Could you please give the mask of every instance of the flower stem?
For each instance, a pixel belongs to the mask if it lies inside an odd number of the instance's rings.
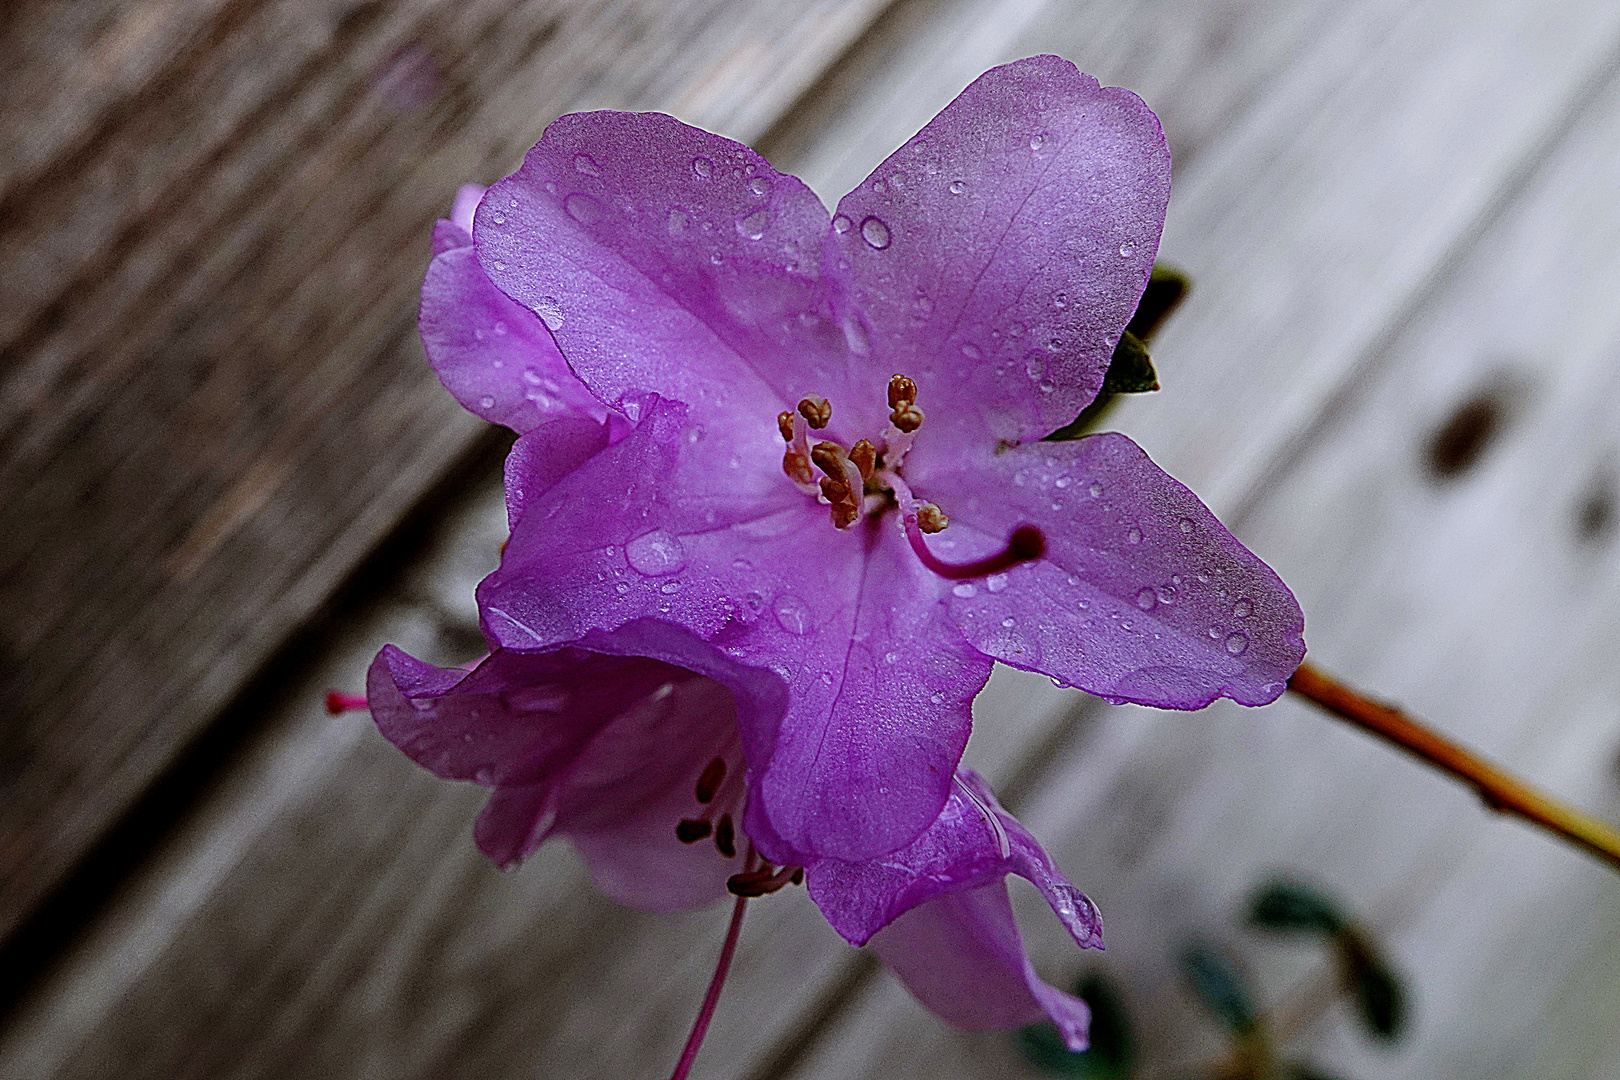
[[[698,1015],[673,1074],[670,1080],[685,1080],[690,1071],[715,1011],[738,941],[748,898],[739,896],[736,900],[727,933],[717,965]]]
[[[1370,700],[1308,664],[1302,664],[1289,681],[1289,689],[1345,720],[1379,736],[1415,756],[1473,786],[1488,808],[1516,815],[1589,851],[1620,872],[1620,832],[1611,826],[1539,790],[1395,708]]]

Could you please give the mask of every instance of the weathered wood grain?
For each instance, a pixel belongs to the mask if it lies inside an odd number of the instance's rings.
[[[1413,486],[1412,455],[1454,396],[1453,384],[1389,416],[1365,405],[1368,373],[1404,371],[1398,358],[1363,359],[1393,321],[1415,327],[1435,301],[1420,265],[1483,252],[1493,218],[1544,196],[1515,197],[1534,151],[1572,124],[1616,32],[1609,12],[1572,5],[1560,26],[1539,25],[1514,4],[1483,5],[1462,21],[1440,7],[1366,3],[1322,15],[1283,5],[1229,31],[1248,50],[1267,25],[1286,31],[1235,70],[1185,60],[1198,50],[1166,36],[1181,5],[1144,5],[1135,20],[1155,27],[1164,54],[1121,38],[1090,37],[1093,24],[1013,3],[1000,12],[1028,37],[924,17],[886,63],[940,66],[930,105],[916,82],[880,83],[885,96],[848,95],[841,115],[895,114],[893,137],[869,136],[874,158],[905,136],[903,110],[931,111],[980,68],[1014,53],[1057,48],[1113,82],[1134,82],[1108,62],[1129,55],[1172,90],[1160,101],[1180,153],[1177,197],[1197,206],[1174,220],[1167,244],[1223,302],[1192,307],[1173,322],[1158,351],[1171,389],[1123,419],[1173,471],[1205,483],[1258,438],[1294,464],[1233,467],[1235,492],[1270,470],[1290,487],[1253,508],[1245,535],[1302,587],[1317,655],[1497,752],[1505,749],[1467,726],[1468,708],[1500,707],[1478,695],[1449,710],[1418,692],[1437,671],[1474,672],[1479,657],[1462,622],[1449,623],[1451,656],[1424,643],[1444,617],[1431,603],[1425,623],[1400,603],[1444,591],[1417,577],[1379,585],[1414,535],[1426,540],[1431,565],[1458,539],[1418,509],[1385,529],[1379,491],[1389,478]],[[644,920],[591,896],[567,853],[554,850],[511,878],[484,871],[465,839],[475,798],[428,783],[358,727],[290,710],[190,823],[15,1020],[0,1051],[0,1067],[23,1076],[122,1074],[656,1075],[668,1066],[706,978],[723,915]],[[1408,804],[1383,807],[1385,831],[1423,817],[1476,829],[1479,812],[1463,794],[1299,710],[1164,717],[1118,709],[1060,741],[1076,701],[1039,680],[1005,678],[983,703],[972,754],[1001,782],[1029,775],[1028,761],[1055,758],[1019,808],[1110,915],[1112,956],[1130,956],[1134,1000],[1156,1032],[1188,1024],[1162,955],[1162,934],[1202,921],[1216,926],[1251,881],[1254,852],[1321,867],[1385,929],[1456,920],[1472,897],[1437,851],[1408,852],[1391,867],[1388,848],[1354,838],[1364,792]],[[1002,1041],[951,1036],[883,980],[867,980],[796,895],[757,905],[702,1068],[710,1076],[776,1076],[802,1051],[802,1072],[830,1075],[988,1075],[1016,1069]],[[356,681],[367,647],[383,636],[447,660],[459,619],[439,597],[465,589],[499,536],[497,525],[452,527],[468,544],[408,588],[403,604],[363,627],[304,688]],[[1322,401],[1369,421],[1356,437],[1403,432],[1380,472],[1284,450],[1305,428],[1348,452],[1350,421],[1320,422]],[[1286,394],[1308,384],[1328,388],[1294,410],[1244,409],[1244,394]],[[1575,859],[1526,834],[1514,851],[1551,853],[1529,871],[1583,873]],[[1270,293],[1285,269],[1328,268],[1290,294],[1292,309]],[[1072,956],[1038,914],[1028,922],[1044,961]],[[1175,135],[1177,112],[1218,117],[1203,143]],[[1280,327],[1308,346],[1289,357],[1252,352]],[[807,135],[810,175],[836,175],[840,142],[817,151]],[[1358,566],[1340,579],[1296,562],[1329,552]],[[1412,141],[1400,173],[1375,168],[1386,143]],[[1337,512],[1314,501],[1319,471],[1343,485]],[[1435,370],[1471,388],[1471,352]],[[1420,914],[1385,901],[1389,881],[1427,905]],[[1345,785],[1319,804],[1322,759]],[[964,2],[945,12],[972,22],[998,11]],[[1445,93],[1427,92],[1430,74],[1416,56],[1446,72]],[[1445,955],[1480,940],[1457,926]],[[1472,285],[1457,286],[1458,320],[1467,320]],[[1223,845],[1249,853],[1250,862],[1221,863]],[[1475,583],[1459,569],[1445,580],[1453,589]],[[1390,611],[1416,627],[1392,636]],[[782,155],[795,127],[772,133]],[[1435,881],[1399,878],[1415,866]],[[1596,637],[1582,664],[1604,655]]]
[[[552,116],[576,105],[667,108],[741,138],[758,136],[882,7],[882,0],[823,0],[786,6],[751,0],[399,3],[340,0],[149,1],[123,4],[34,3],[7,22],[0,58],[9,62],[0,129],[0,262],[0,495],[8,525],[0,541],[0,607],[20,614],[0,629],[7,715],[0,754],[0,938],[4,938],[432,483],[483,430],[446,399],[421,362],[411,321],[429,226],[460,182],[507,172]]]

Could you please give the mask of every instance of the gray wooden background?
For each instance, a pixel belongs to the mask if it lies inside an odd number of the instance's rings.
[[[562,846],[500,875],[470,845],[479,791],[434,782],[380,740],[365,717],[323,714],[324,688],[360,688],[366,661],[385,640],[445,663],[477,652],[472,590],[502,541],[498,436],[460,413],[424,368],[412,321],[430,227],[461,181],[498,179],[559,112],[598,106],[660,109],[752,144],[832,202],[988,65],[1050,51],[1145,97],[1168,128],[1177,167],[1163,256],[1193,274],[1196,292],[1155,344],[1164,391],[1128,403],[1114,418],[1279,570],[1302,599],[1313,658],[1596,811],[1620,818],[1620,7],[1609,0],[98,0],[9,0],[0,15],[0,953],[0,1077],[659,1077],[671,1068],[719,948],[724,910],[647,917],[601,900]],[[1191,1073],[1220,1043],[1175,976],[1174,955],[1189,933],[1224,935],[1247,956],[1269,1002],[1288,1009],[1322,978],[1310,950],[1269,947],[1234,927],[1249,890],[1277,868],[1307,874],[1344,897],[1380,936],[1413,985],[1413,1032],[1395,1049],[1370,1044],[1339,1008],[1301,1027],[1291,1049],[1348,1078],[1620,1077],[1620,881],[1582,856],[1481,810],[1462,790],[1295,702],[1184,715],[1108,706],[1005,670],[983,697],[970,756],[1108,916],[1107,969],[1122,983],[1154,1077]],[[1004,1038],[946,1031],[793,890],[755,905],[698,1074],[716,1079],[1031,1076]],[[1017,895],[1038,967],[1058,982],[1087,965],[1030,895]]]

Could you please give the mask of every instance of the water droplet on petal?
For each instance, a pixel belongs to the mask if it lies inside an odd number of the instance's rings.
[[[837,214],[832,220],[832,224],[835,231],[839,234],[847,234],[853,226],[852,220],[848,216],[841,214]]]
[[[564,201],[564,208],[570,217],[581,224],[588,225],[593,223],[600,219],[602,212],[600,204],[592,197],[583,193],[572,193]]]
[[[1136,597],[1136,605],[1143,610],[1150,610],[1156,605],[1156,597],[1153,589],[1149,588],[1143,588],[1138,593]]]
[[[1056,385],[1054,381],[1050,379],[1041,379],[1037,384],[1037,389],[1044,394],[1049,394],[1055,391]]]
[[[548,329],[554,332],[560,328],[564,321],[564,315],[558,301],[555,297],[547,295],[536,298],[534,306],[536,311]]]
[[[533,367],[527,367],[522,374],[523,380],[533,386],[539,386],[543,380],[539,370]]]
[[[721,252],[716,251],[711,253],[709,261],[714,265],[721,265],[724,261],[724,257]]]
[[[507,266],[505,262],[499,260],[493,261],[493,268],[498,272],[502,272],[506,270]]]
[[[732,566],[733,568],[740,571],[747,571],[752,569],[752,564],[749,560],[742,558],[733,559]]]
[[[760,593],[756,591],[752,591],[745,596],[744,601],[746,606],[753,615],[757,616],[763,612],[765,605],[765,597]]]
[[[601,176],[601,170],[590,156],[585,154],[580,154],[575,156],[573,163],[576,170],[583,175]]]
[[[683,233],[689,221],[688,215],[682,210],[678,208],[672,208],[669,213],[667,221],[668,232],[672,235]]]
[[[617,592],[622,595],[629,591],[629,584],[620,580],[615,587]]]
[[[987,590],[993,593],[998,593],[1002,591],[1007,587],[1008,581],[1008,575],[1004,573],[990,575],[985,582]]]
[[[785,595],[775,600],[774,613],[778,623],[788,633],[801,636],[810,632],[812,620],[810,610],[803,600],[793,595]]]
[[[1029,146],[1032,151],[1037,151],[1041,150],[1045,142],[1045,137],[1044,133],[1036,133],[1031,136],[1029,140]]]
[[[738,232],[749,240],[757,240],[761,239],[771,220],[771,214],[765,210],[759,210],[742,217],[737,223]]]
[[[1133,527],[1128,532],[1126,538],[1128,543],[1133,544],[1140,544],[1143,534],[1139,528]]]
[[[660,588],[660,592],[664,594],[673,594],[680,590],[681,584],[678,580],[673,580],[664,583]]]
[[[1088,486],[1089,494],[1094,498],[1098,498],[1103,494],[1104,488],[1100,481],[1094,481]]]
[[[662,576],[678,572],[686,566],[686,557],[683,546],[678,538],[661,529],[656,529],[628,542],[625,547],[626,559],[631,567],[645,576]]]
[[[1134,254],[1137,245],[1131,241],[1127,241],[1122,243],[1119,249],[1120,256],[1127,258]]]
[[[898,662],[899,658],[899,653],[892,651],[885,653],[884,658],[885,663],[890,664],[894,664]]]
[[[943,693],[933,693],[930,698],[931,703],[937,705],[943,704],[945,699]]]
[[[506,216],[504,213],[496,212],[492,214],[493,223],[497,225],[504,225],[506,222]]]
[[[1241,633],[1234,633],[1226,638],[1225,647],[1229,654],[1235,655],[1239,655],[1246,649],[1248,642],[1247,637]]]
[[[884,221],[874,216],[868,216],[861,224],[860,230],[863,238],[869,246],[877,250],[882,250],[889,247],[892,239],[890,229]]]
[[[948,191],[954,195],[959,195],[964,193],[967,186],[964,180],[954,180],[948,186]]]
[[[772,188],[771,181],[767,178],[762,176],[758,176],[749,181],[747,186],[751,193],[757,196],[763,196],[768,195]]]
[[[493,408],[496,402],[495,398],[490,395],[484,395],[479,400],[480,407],[484,409],[489,409]]]
[[[975,360],[982,357],[982,352],[977,345],[967,342],[962,345],[960,350],[964,356]]]
[[[1173,585],[1163,585],[1157,591],[1157,595],[1158,601],[1162,604],[1172,604],[1176,598],[1177,590]]]
[[[1195,527],[1194,522],[1189,518],[1184,517],[1178,520],[1178,529],[1185,535],[1189,535],[1194,531]]]
[[[692,164],[692,169],[695,175],[700,179],[707,179],[711,177],[713,170],[713,163],[705,157],[700,156],[693,159]]]
[[[952,592],[957,597],[966,599],[971,598],[977,595],[977,587],[971,583],[963,583],[953,586]]]
[[[1240,599],[1234,603],[1233,612],[1234,617],[1241,618],[1245,618],[1252,614],[1254,608],[1253,601],[1246,599]]]

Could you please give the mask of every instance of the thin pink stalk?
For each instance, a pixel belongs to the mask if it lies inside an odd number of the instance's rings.
[[[673,1074],[670,1080],[686,1080],[706,1034],[707,1029],[715,1011],[739,938],[747,901],[747,897],[737,897],[728,930],[717,965],[698,1015]]]

